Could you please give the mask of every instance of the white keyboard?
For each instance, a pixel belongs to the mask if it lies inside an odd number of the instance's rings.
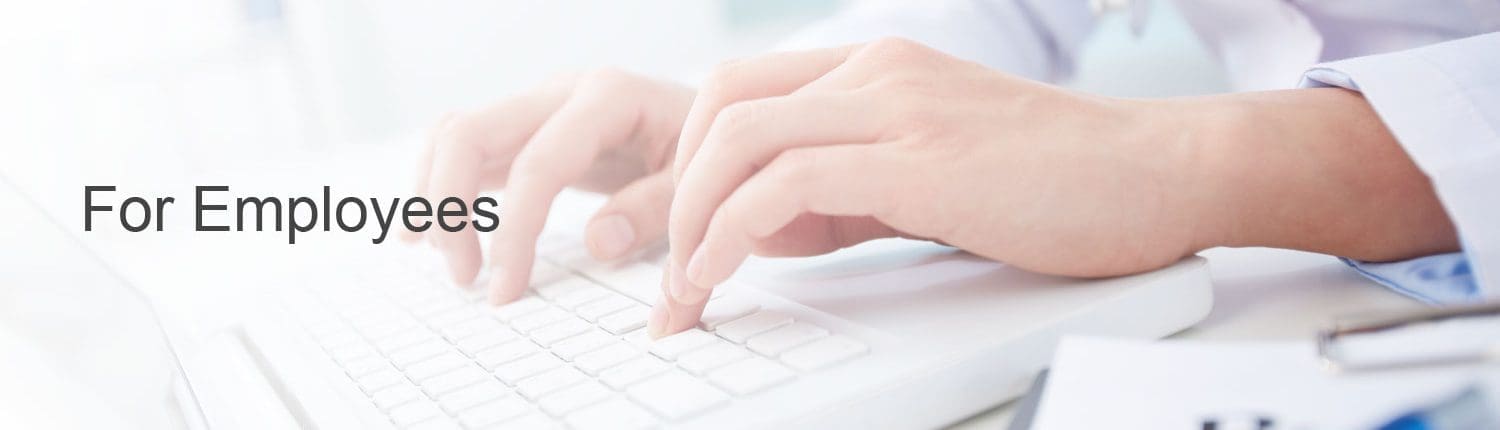
[[[659,297],[661,266],[640,261],[608,266],[592,262],[578,242],[552,238],[542,248],[530,291],[520,300],[498,307],[487,305],[483,291],[464,291],[448,285],[443,267],[395,261],[372,269],[355,282],[313,286],[287,302],[304,327],[361,392],[399,428],[533,428],[622,429],[659,427],[732,405],[739,399],[760,394],[804,375],[858,357],[869,350],[864,342],[759,306],[745,295],[715,291],[698,328],[651,342],[644,329],[650,305]]]

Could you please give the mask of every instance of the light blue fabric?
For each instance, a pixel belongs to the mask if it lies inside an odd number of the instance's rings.
[[[1361,273],[1398,292],[1429,303],[1442,305],[1500,299],[1500,213],[1500,199],[1496,186],[1500,184],[1500,54],[1500,31],[1396,52],[1347,59],[1321,64],[1306,72],[1301,87],[1340,87],[1361,92],[1415,164],[1428,176],[1459,237],[1462,253],[1444,254],[1391,263],[1369,263],[1344,259]]]
[[[1344,258],[1339,258],[1363,275],[1399,293],[1429,304],[1442,305],[1465,303],[1477,301],[1483,297],[1467,257],[1462,252],[1434,255],[1396,262],[1379,263],[1365,262]]]

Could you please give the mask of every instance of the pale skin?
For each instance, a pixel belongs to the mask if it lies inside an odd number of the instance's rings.
[[[491,243],[491,301],[512,301],[525,290],[538,236],[553,197],[567,185],[613,194],[585,229],[585,243],[598,260],[618,259],[667,237],[670,253],[660,299],[647,327],[657,337],[695,325],[712,288],[727,280],[749,255],[798,256],[822,254],[877,238],[904,237],[937,241],[1030,271],[1078,277],[1116,276],[1158,269],[1203,249],[1219,246],[1270,246],[1383,262],[1459,249],[1455,231],[1429,183],[1358,93],[1339,89],[1306,89],[1150,100],[1110,98],[1074,92],[1004,74],[904,40],[890,39],[853,46],[769,55],[721,65],[698,91],[613,70],[565,78],[481,111],[453,116],[438,127],[421,162],[419,192],[431,198],[473,196],[484,189],[505,189],[501,226]],[[448,258],[455,282],[470,284],[483,263],[476,234],[467,232],[427,234]]]

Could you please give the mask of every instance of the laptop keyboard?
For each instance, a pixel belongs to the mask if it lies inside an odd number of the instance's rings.
[[[328,282],[290,293],[287,306],[347,377],[397,428],[537,428],[618,429],[658,427],[733,404],[738,399],[755,395],[804,375],[860,356],[869,350],[863,342],[761,307],[734,292],[715,291],[697,328],[651,342],[644,329],[650,306],[659,296],[660,266],[639,260],[612,266],[591,261],[577,241],[549,238],[534,270],[532,288],[522,299],[496,308],[486,303],[484,291],[467,291],[449,286],[444,269],[427,258],[382,263],[352,282]]]

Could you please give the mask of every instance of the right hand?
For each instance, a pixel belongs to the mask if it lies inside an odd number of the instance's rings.
[[[480,191],[504,188],[505,194],[500,207],[501,224],[492,238],[489,260],[493,274],[488,287],[491,303],[506,303],[519,297],[527,287],[535,254],[535,246],[554,197],[566,186],[614,194],[587,224],[584,238],[592,256],[601,260],[615,259],[654,242],[665,234],[673,187],[670,169],[680,131],[695,94],[692,89],[615,70],[602,70],[575,76],[563,77],[475,112],[448,115],[434,130],[420,160],[417,193],[434,202],[450,196],[472,201]],[[445,255],[454,281],[460,285],[471,285],[481,268],[481,252],[477,233],[470,229],[452,232],[432,228],[424,233],[403,232],[403,239],[414,242],[424,236]]]

